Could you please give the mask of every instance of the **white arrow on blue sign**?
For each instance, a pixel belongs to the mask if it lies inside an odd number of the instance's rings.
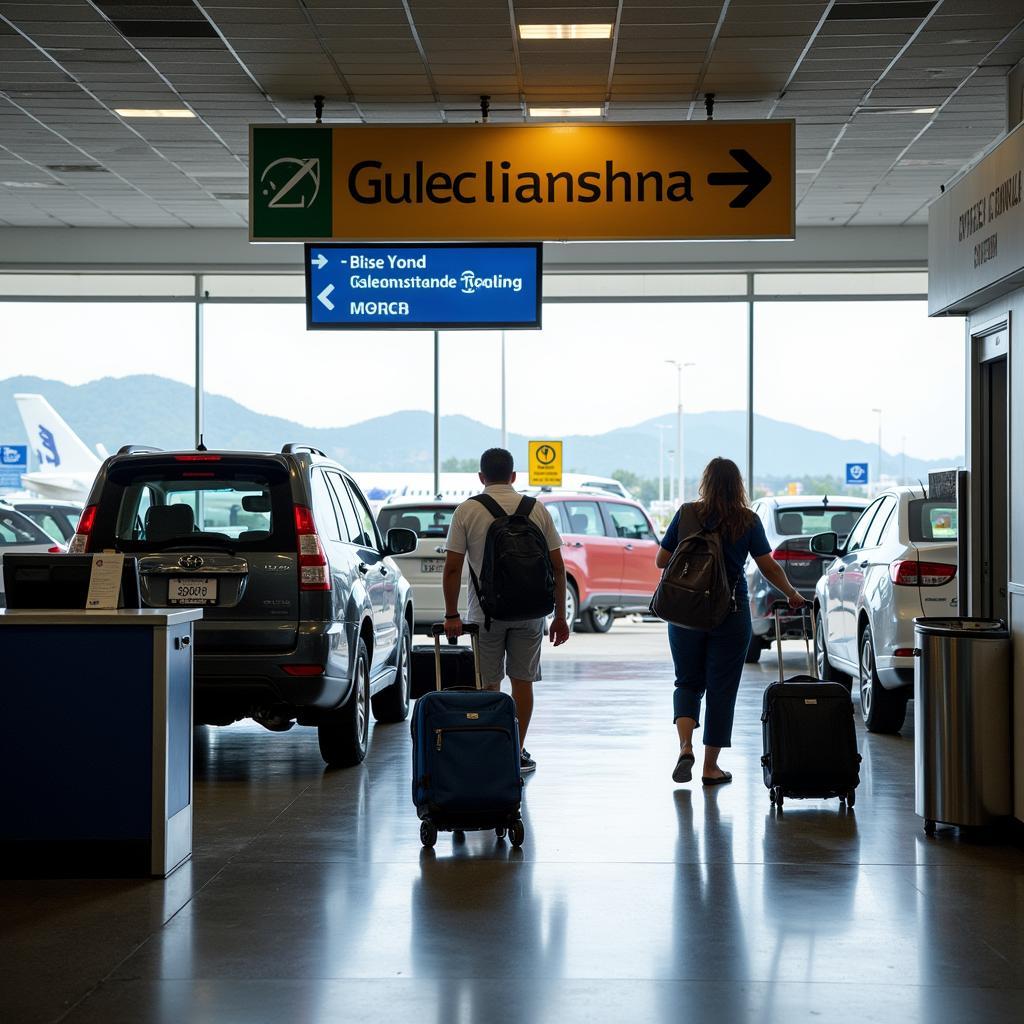
[[[866,485],[869,481],[869,464],[865,462],[846,463],[845,481],[846,485]]]

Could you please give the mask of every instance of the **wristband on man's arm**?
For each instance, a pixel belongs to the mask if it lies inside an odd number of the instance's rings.
[[[445,614],[445,620],[452,620],[456,619],[461,618],[461,614],[457,612],[453,614]]]

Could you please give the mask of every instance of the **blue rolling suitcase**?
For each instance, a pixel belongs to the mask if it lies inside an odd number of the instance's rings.
[[[507,693],[481,690],[478,644],[479,625],[465,624],[464,630],[471,638],[476,688],[441,689],[441,624],[433,627],[437,689],[418,698],[412,718],[413,771],[412,796],[421,822],[420,837],[425,848],[434,846],[439,831],[463,832],[494,829],[499,839],[508,835],[513,847],[522,846],[525,832],[520,813],[522,785],[520,770],[520,747],[515,703]]]

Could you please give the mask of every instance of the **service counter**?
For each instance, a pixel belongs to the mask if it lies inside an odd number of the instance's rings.
[[[0,760],[4,797],[0,810],[0,861],[4,875],[61,876],[166,876],[192,855],[192,631],[202,609],[95,610],[0,610]]]

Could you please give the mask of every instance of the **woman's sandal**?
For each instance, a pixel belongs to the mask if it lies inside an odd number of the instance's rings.
[[[732,780],[732,774],[728,772],[724,772],[721,776],[715,776],[711,777],[707,776],[702,776],[702,784],[705,786],[712,786],[730,783]]]
[[[695,756],[692,753],[688,754],[680,754],[671,778],[677,783],[683,783],[691,781],[692,777],[692,769],[695,762]]]

